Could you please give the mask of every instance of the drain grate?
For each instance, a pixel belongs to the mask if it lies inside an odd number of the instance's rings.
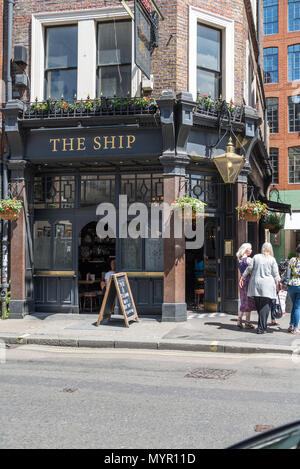
[[[237,372],[236,370],[220,369],[210,369],[207,368],[203,369],[196,369],[191,371],[184,376],[187,378],[203,379],[216,380],[227,380]]]

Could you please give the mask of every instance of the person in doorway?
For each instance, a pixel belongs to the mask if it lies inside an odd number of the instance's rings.
[[[238,319],[237,324],[239,328],[243,328],[243,315],[246,315],[245,327],[248,329],[253,329],[255,328],[251,321],[251,312],[256,309],[254,301],[252,298],[248,297],[248,288],[250,277],[250,273],[246,278],[244,282],[242,287],[240,287],[240,311]],[[246,270],[248,266],[252,264],[252,260],[250,257],[252,253],[252,245],[248,243],[244,243],[240,248],[237,253],[238,267],[241,275],[243,275]]]
[[[290,260],[289,266],[291,270],[291,279],[288,286],[288,293],[292,301],[293,305],[291,316],[291,320],[290,325],[288,330],[293,334],[300,334],[299,326],[300,318],[300,244],[296,248],[297,257]]]
[[[252,274],[249,283],[248,292],[248,296],[254,298],[259,317],[257,334],[263,334],[267,332],[267,322],[271,309],[273,300],[276,299],[280,284],[280,278],[278,266],[274,256],[272,245],[269,243],[263,243],[261,254],[254,256],[252,264],[248,266],[241,278],[240,282],[240,286],[243,287],[247,277],[251,272]]]
[[[110,264],[110,266],[111,270],[106,273],[105,276],[105,286],[107,287],[109,283],[109,280],[111,276],[112,275],[116,273],[115,271],[116,269],[116,263],[114,259],[113,259]]]

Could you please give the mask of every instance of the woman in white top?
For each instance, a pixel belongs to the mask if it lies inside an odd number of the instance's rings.
[[[252,264],[248,266],[241,279],[240,284],[242,287],[248,274],[252,273],[249,283],[248,292],[248,296],[254,298],[259,317],[259,320],[257,332],[259,334],[263,334],[267,332],[267,323],[269,314],[270,314],[272,303],[276,298],[280,283],[280,278],[278,266],[274,256],[272,245],[269,243],[265,243],[262,248],[262,254],[254,256]]]

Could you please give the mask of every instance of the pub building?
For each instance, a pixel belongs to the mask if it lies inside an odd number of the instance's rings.
[[[98,312],[103,296],[102,290],[105,273],[112,270],[111,261],[115,260],[117,272],[127,272],[138,314],[160,315],[163,321],[186,321],[189,308],[203,311],[236,313],[239,308],[239,291],[235,253],[240,244],[250,241],[256,253],[265,239],[265,233],[258,223],[249,223],[238,219],[236,207],[248,199],[251,194],[258,200],[267,201],[267,193],[272,174],[263,133],[262,120],[255,107],[234,105],[216,96],[213,105],[207,106],[189,92],[163,91],[157,99],[128,97],[127,74],[117,84],[116,94],[123,99],[106,98],[113,95],[111,70],[105,68],[108,53],[112,50],[110,29],[112,25],[107,22],[99,30],[99,66],[96,92],[87,97],[72,99],[77,90],[72,65],[77,47],[77,26],[52,26],[50,14],[49,26],[45,25],[45,69],[39,77],[32,77],[31,100],[9,99],[3,109],[4,127],[9,152],[7,164],[11,195],[23,201],[23,208],[17,221],[10,222],[9,264],[11,297],[10,318],[20,318],[33,313],[71,313]],[[119,195],[127,195],[128,203],[141,202],[147,205],[164,202],[171,204],[176,198],[187,194],[206,203],[203,249],[187,251],[185,238],[136,239],[116,237],[101,239],[97,236],[96,227],[98,221],[97,206],[102,203],[112,203],[116,208],[118,227]],[[244,164],[239,168],[236,181],[224,181],[212,159],[216,156],[229,153],[245,157]],[[120,55],[120,73],[126,72],[126,29],[130,23],[127,19],[118,31]],[[63,58],[68,55],[68,70],[60,70]],[[41,83],[38,98],[34,100],[38,79]],[[37,15],[33,19],[39,24],[47,17]],[[36,50],[32,52],[32,60],[39,60]]]

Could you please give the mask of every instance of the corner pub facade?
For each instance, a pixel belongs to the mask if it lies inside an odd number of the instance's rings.
[[[265,101],[260,64],[261,2],[241,0],[229,3],[225,13],[224,1],[156,1],[163,18],[159,22],[158,43],[151,56],[151,80],[146,79],[134,62],[134,30],[132,18],[119,2],[81,1],[58,2],[15,0],[13,15],[13,92],[3,107],[4,129],[8,148],[7,166],[11,195],[23,199],[24,207],[17,221],[10,222],[9,267],[11,297],[10,318],[20,318],[33,313],[82,313],[81,286],[90,274],[99,281],[110,268],[110,261],[115,258],[117,271],[127,272],[139,314],[160,314],[163,321],[183,321],[187,319],[187,311],[194,301],[194,279],[191,273],[197,258],[203,260],[204,310],[235,313],[239,308],[238,280],[235,253],[240,244],[249,240],[257,252],[266,237],[259,225],[239,220],[235,208],[249,197],[251,191],[257,199],[265,200],[272,173],[267,151],[267,129],[264,119]],[[127,195],[129,203],[173,202],[178,196],[186,194],[201,199],[206,205],[204,249],[200,252],[187,252],[185,239],[120,239],[99,239],[96,234],[97,207],[101,202],[114,204],[119,217],[118,195]],[[234,142],[238,153],[244,151],[247,161],[235,184],[224,185],[210,155],[224,154],[230,136],[239,136]],[[197,97],[199,92],[212,97],[213,105],[205,106]],[[20,86],[20,75],[27,77],[24,86]],[[230,105],[232,112],[221,112]],[[134,2],[126,2],[133,11]]]

